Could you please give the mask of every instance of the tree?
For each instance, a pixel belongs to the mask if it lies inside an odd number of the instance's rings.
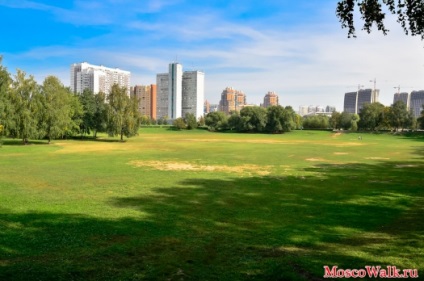
[[[95,120],[94,122],[96,111],[96,101],[94,93],[89,89],[84,89],[84,91],[79,95],[79,99],[82,106],[83,110],[82,122],[80,126],[80,130],[81,134],[90,134],[93,129],[94,129],[95,125]]]
[[[420,129],[424,129],[424,105],[424,103],[422,107],[423,109],[421,112],[421,114],[417,121],[418,121],[419,127]]]
[[[241,122],[241,126],[240,130],[242,131],[257,132],[261,132],[265,130],[266,122],[266,116],[267,112],[265,108],[257,106],[254,106],[250,107],[246,107],[242,108],[240,112]]]
[[[360,119],[360,120],[358,124],[359,129],[375,131],[376,130],[383,125],[384,111],[385,106],[383,104],[376,102],[378,103],[366,103],[361,109],[359,113]]]
[[[36,82],[33,76],[26,77],[26,73],[18,69],[14,80],[12,83],[12,88],[10,91],[11,101],[14,111],[12,116],[13,120],[13,128],[9,128],[14,136],[21,138],[23,143],[26,144],[30,138],[36,138],[40,137],[37,129],[40,113],[41,106],[38,102],[39,99],[37,97],[40,93],[40,87]]]
[[[303,123],[303,127],[306,129],[327,129],[329,126],[329,119],[327,116],[323,115],[316,115],[314,116],[308,116],[304,117]]]
[[[339,123],[339,127],[342,129],[347,130],[351,128],[352,124],[352,120],[353,114],[351,113],[346,112],[342,112],[340,116]]]
[[[184,119],[185,118],[180,117],[176,119],[173,122],[173,126],[178,130],[186,129],[187,127],[187,125]]]
[[[266,125],[266,130],[270,133],[279,133],[288,132],[296,128],[300,128],[300,116],[296,114],[290,106],[284,107],[279,105],[275,106],[267,107]]]
[[[94,97],[95,99],[95,113],[93,117],[93,137],[97,139],[97,133],[100,132],[106,132],[107,126],[107,105],[105,102],[105,93],[101,92],[97,93]]]
[[[228,129],[233,130],[239,131],[241,130],[243,125],[242,124],[242,120],[238,111],[233,111],[235,112],[232,112],[229,118],[227,123]]]
[[[340,123],[341,113],[337,112],[338,111],[333,111],[331,116],[329,120],[329,125],[334,129],[339,129],[341,128]]]
[[[42,106],[42,110],[40,111],[39,128],[40,133],[47,137],[49,144],[53,138],[63,137],[71,128],[75,126],[72,119],[73,115],[72,104],[72,93],[65,88],[58,78],[53,76],[48,76],[43,83],[41,92],[39,96],[40,98],[40,103]]]
[[[412,113],[407,110],[406,104],[402,101],[398,101],[391,105],[389,115],[388,117],[390,126],[395,130],[407,128],[411,126],[412,124],[412,117],[413,119]]]
[[[196,129],[198,124],[197,123],[196,116],[194,114],[190,113],[186,113],[184,120],[185,124],[187,125],[187,129],[189,130]]]
[[[123,136],[130,137],[136,135],[138,131],[139,125],[139,121],[138,102],[135,97],[131,98],[127,95],[127,91],[125,87],[121,87],[115,83],[112,87],[111,92],[107,98],[109,103],[108,110],[108,114],[107,131],[110,136],[114,136],[119,135],[122,142],[123,140]]]
[[[373,24],[376,24],[378,30],[383,32],[385,36],[389,30],[385,27],[384,22],[386,14],[383,10],[384,5],[390,13],[397,15],[398,21],[401,25],[406,35],[419,36],[424,40],[424,1],[420,0],[383,0],[381,4],[381,0],[343,0],[338,2],[336,12],[337,17],[341,23],[342,28],[348,28],[348,37],[356,37],[355,33],[354,18],[355,3],[359,8],[359,12],[364,23],[363,28],[361,28],[370,34]]]
[[[2,58],[0,55],[0,126],[2,126],[2,134],[4,134],[7,130],[12,120],[10,117],[13,112],[12,104],[10,102],[10,86],[12,81],[8,72],[6,68],[2,66]]]
[[[205,120],[204,116],[200,116],[198,122],[198,126],[201,127],[205,126]]]
[[[227,117],[224,112],[220,111],[215,111],[217,112],[211,112],[206,115],[205,119],[205,123],[209,128],[209,130],[213,131],[217,131],[225,129],[227,126]]]

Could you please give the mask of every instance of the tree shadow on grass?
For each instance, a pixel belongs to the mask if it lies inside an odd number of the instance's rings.
[[[253,177],[235,177],[228,179],[215,179],[189,178],[172,187],[155,188],[155,194],[112,198],[107,202],[108,208],[139,210],[141,216],[111,220],[78,215],[31,212],[22,214],[0,210],[0,280],[293,280],[323,280],[323,265],[337,265],[341,268],[363,268],[367,265],[395,265],[399,268],[413,268],[424,269],[424,191],[422,187],[422,161],[408,162],[382,162],[376,165],[354,164],[338,165],[322,164],[306,170],[311,176]],[[170,172],[164,172],[164,176],[171,176]]]

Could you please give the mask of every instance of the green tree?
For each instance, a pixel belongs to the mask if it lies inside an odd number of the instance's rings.
[[[385,106],[383,104],[376,102],[378,103],[370,103],[364,104],[364,105],[360,111],[359,116],[360,116],[360,120],[358,124],[359,129],[364,130],[369,130],[374,131],[376,130],[383,125],[384,111]]]
[[[114,136],[119,135],[122,142],[123,140],[123,136],[130,137],[136,135],[138,131],[139,125],[139,121],[138,102],[136,98],[131,98],[127,95],[127,91],[125,87],[121,87],[115,83],[112,87],[111,92],[107,98],[109,103],[108,110],[108,124],[107,128],[109,136]]]
[[[257,106],[253,106],[251,107],[246,107],[242,108],[240,112],[241,122],[241,131],[256,132],[262,132],[265,130],[267,119],[266,121],[267,113],[267,112],[265,108]]]
[[[329,126],[330,124],[331,128],[336,129],[336,130],[341,128],[340,123],[341,113],[336,111],[333,111],[331,116],[329,120]]]
[[[41,94],[39,95],[40,99],[40,104],[42,105],[42,109],[40,113],[39,127],[40,133],[47,137],[49,144],[52,139],[64,136],[68,130],[74,126],[72,118],[73,113],[72,106],[72,95],[68,89],[64,87],[58,78],[53,76],[49,76],[45,78],[42,87]]]
[[[94,97],[95,99],[95,112],[93,118],[93,137],[97,139],[97,133],[100,132],[106,132],[107,126],[107,104],[105,103],[106,97],[105,93],[101,92],[97,93]]]
[[[11,117],[14,111],[12,105],[10,101],[10,86],[12,81],[10,75],[5,67],[2,66],[2,58],[0,55],[0,124],[2,127],[2,134],[5,134],[9,126],[13,121]]]
[[[423,103],[421,114],[417,121],[420,129],[424,129],[424,105]]]
[[[329,119],[327,116],[323,115],[316,115],[312,116],[305,116],[303,122],[303,127],[306,129],[325,129],[329,128]]]
[[[33,76],[26,77],[26,73],[18,69],[14,80],[12,83],[12,88],[10,91],[11,102],[14,110],[12,118],[13,118],[13,128],[10,128],[14,136],[21,138],[23,143],[26,144],[30,138],[36,138],[40,137],[37,125],[38,125],[41,107],[38,101],[40,100],[36,97],[40,94],[40,87],[36,82]]]
[[[187,129],[189,130],[196,129],[198,124],[197,123],[196,116],[194,114],[190,113],[186,113],[184,120],[187,125]]]
[[[238,111],[233,111],[235,112],[231,112],[231,114],[229,118],[227,123],[228,129],[233,130],[239,131],[241,130],[243,125],[242,123],[242,119]]]
[[[84,91],[79,95],[79,99],[82,106],[83,110],[82,122],[80,126],[80,131],[83,135],[87,134],[89,135],[94,128],[95,126],[96,102],[94,92],[89,89],[84,89]]]
[[[206,115],[205,119],[205,123],[211,131],[216,131],[223,130],[227,128],[227,123],[228,119],[225,113],[221,111],[217,111],[215,112],[211,112]]]
[[[178,130],[186,129],[187,127],[187,125],[184,118],[180,117],[176,119],[173,122],[173,126]]]
[[[205,126],[205,120],[204,116],[200,116],[198,122],[198,126],[201,127]]]
[[[351,113],[346,112],[342,112],[340,116],[339,122],[339,126],[341,129],[348,130],[351,128],[352,124],[352,120],[353,114]]]
[[[391,105],[389,115],[388,117],[390,126],[395,130],[403,129],[408,128],[412,125],[412,119],[413,117],[411,112],[409,112],[404,102],[402,101],[398,101]]]
[[[413,36],[419,36],[424,40],[424,1],[420,0],[415,1],[413,0],[383,0],[381,4],[380,0],[341,0],[337,4],[336,14],[340,21],[342,28],[348,28],[348,37],[355,37],[354,15],[356,3],[359,8],[359,12],[364,23],[364,24],[362,29],[370,33],[374,24],[377,26],[378,30],[383,32],[386,35],[388,31],[385,26],[384,22],[386,15],[382,5],[384,5],[390,13],[397,15],[398,21],[404,30],[405,34],[410,34]]]

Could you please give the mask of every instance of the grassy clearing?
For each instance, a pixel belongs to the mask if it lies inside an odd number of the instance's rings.
[[[226,134],[201,131],[178,132],[164,129],[144,129],[140,136],[121,143],[105,138],[98,141],[78,140],[57,141],[50,145],[39,142],[24,146],[6,139],[0,153],[0,280],[322,280],[324,265],[337,265],[341,268],[363,268],[367,265],[395,265],[399,268],[416,268],[424,275],[424,185],[423,174],[424,138],[383,135],[362,135],[363,141],[358,141],[358,134],[334,134],[329,132],[299,131],[284,135]]]

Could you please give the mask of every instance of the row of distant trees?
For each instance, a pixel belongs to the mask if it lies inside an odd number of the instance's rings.
[[[103,92],[95,94],[87,89],[79,95],[72,93],[70,89],[64,86],[58,78],[53,76],[46,77],[41,86],[36,82],[33,76],[27,76],[25,72],[20,70],[12,77],[2,65],[0,56],[0,134],[22,139],[23,143],[27,143],[29,139],[47,139],[49,142],[54,139],[80,135],[82,136],[93,133],[95,138],[98,132],[106,132],[111,136],[119,135],[122,141],[124,136],[130,137],[137,134],[140,122],[137,99],[128,97],[126,89],[117,85],[113,86],[111,92],[107,97]]]
[[[336,129],[369,131],[388,130],[396,131],[406,129],[413,129],[424,128],[424,109],[421,118],[416,119],[410,110],[408,110],[406,104],[400,100],[389,106],[385,106],[380,103],[375,103],[365,104],[358,114],[354,114],[345,112],[333,112],[330,118],[324,115],[307,116],[303,118],[303,127],[306,129],[322,129],[329,128]]]
[[[300,115],[296,114],[292,107],[288,106],[285,107],[281,106],[272,106],[268,108],[265,108],[257,106],[245,107],[238,112],[233,112],[229,115],[227,115],[223,112],[212,112],[207,114],[205,118],[205,124],[211,131],[233,130],[239,132],[258,132],[279,133],[288,132],[295,129],[300,129],[302,125]]]

